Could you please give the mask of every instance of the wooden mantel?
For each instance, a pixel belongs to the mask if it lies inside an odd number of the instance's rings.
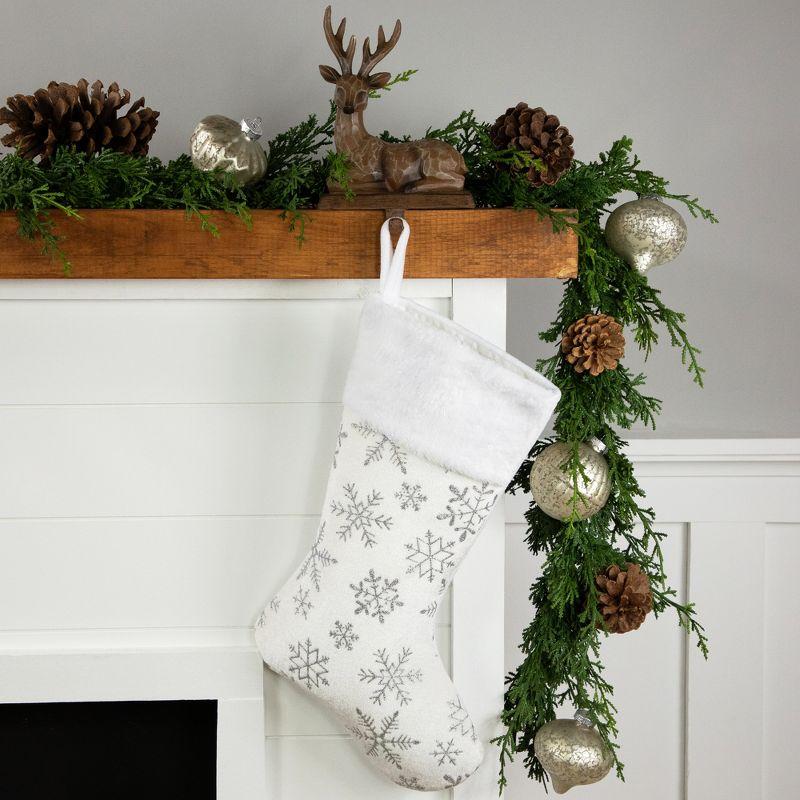
[[[73,264],[68,279],[365,279],[379,276],[379,229],[385,213],[378,210],[310,210],[302,247],[277,211],[254,211],[252,231],[227,214],[213,214],[221,234],[218,239],[201,230],[197,219],[187,219],[182,211],[148,210],[84,210],[80,220],[58,219],[57,232],[64,237],[62,246]],[[535,212],[506,209],[475,209],[467,210],[408,210],[405,215],[412,229],[406,264],[407,278],[569,278],[577,275],[577,241],[573,232],[554,233],[550,221],[542,219]],[[0,279],[64,278],[61,263],[41,254],[39,244],[18,237],[16,216],[10,211],[0,213]]]

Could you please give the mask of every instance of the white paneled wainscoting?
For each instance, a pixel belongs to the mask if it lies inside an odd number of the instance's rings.
[[[217,698],[219,800],[343,800],[415,797],[369,769],[338,721],[290,684],[262,668],[250,630],[264,603],[295,566],[315,532],[339,418],[341,395],[363,297],[377,287],[370,281],[5,281],[0,293],[0,702]],[[800,446],[797,441],[639,442],[631,446],[642,481],[669,537],[666,554],[677,589],[694,597],[711,634],[712,660],[703,665],[670,619],[648,623],[639,633],[610,640],[603,648],[617,692],[628,781],[574,790],[575,797],[730,798],[781,800],[800,794],[790,732],[799,714],[797,683],[799,603],[795,568],[800,556]],[[464,564],[438,617],[439,647],[485,740],[496,732],[504,669],[514,665],[521,626],[528,620],[527,587],[538,569],[522,544],[524,500],[512,499],[493,518]],[[406,281],[405,292],[502,346],[505,328],[505,281]],[[496,752],[488,747],[486,764],[454,794],[457,800],[483,800],[495,796]],[[507,796],[513,800],[544,794],[515,773]]]
[[[571,790],[570,796],[607,800],[645,797],[649,800],[783,800],[800,797],[800,773],[796,758],[800,700],[800,590],[796,576],[800,558],[800,440],[637,440],[629,445],[638,476],[659,521],[657,528],[668,534],[664,547],[666,568],[679,597],[693,599],[709,636],[711,653],[707,662],[678,627],[674,613],[648,620],[638,632],[607,638],[601,651],[615,692],[626,781],[623,785],[611,777],[594,786]],[[524,500],[518,496],[506,500],[506,662],[509,670],[519,662],[518,641],[531,613],[527,598],[527,586],[539,572],[539,565],[525,548]],[[541,795],[528,784],[519,765],[515,763],[507,796],[511,800]]]

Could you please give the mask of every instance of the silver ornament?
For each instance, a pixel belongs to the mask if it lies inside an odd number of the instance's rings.
[[[650,268],[674,260],[686,245],[687,229],[684,220],[676,210],[662,202],[656,195],[646,195],[635,200],[622,204],[609,215],[605,229],[605,239],[613,251],[642,274]]]
[[[536,457],[530,475],[530,485],[532,496],[536,503],[548,516],[564,521],[573,515],[572,499],[574,492],[572,476],[565,468],[571,457],[571,444],[564,442],[555,442],[547,447]],[[578,446],[578,456],[585,474],[578,474],[578,486],[581,496],[574,511],[577,519],[586,519],[601,510],[608,500],[611,488],[611,482],[608,465],[602,454],[606,448],[600,440],[594,438]]]
[[[219,168],[235,176],[236,181],[242,185],[255,182],[265,175],[267,164],[267,155],[258,141],[262,134],[261,118],[244,119],[239,122],[221,115],[210,115],[199,121],[190,139],[190,153],[192,162],[197,169],[204,171],[211,171]]]
[[[561,794],[576,786],[586,785],[598,782],[608,774],[613,763],[612,753],[593,726],[586,712],[578,710],[574,719],[555,719],[545,724],[537,731],[534,741],[534,751],[540,762],[551,778],[554,791]]]

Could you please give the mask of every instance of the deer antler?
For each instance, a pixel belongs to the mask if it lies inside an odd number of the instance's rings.
[[[340,67],[342,75],[347,75],[352,74],[352,65],[356,44],[355,37],[351,36],[347,47],[345,50],[343,42],[346,23],[346,18],[343,17],[334,35],[331,22],[331,6],[329,5],[324,12],[323,27],[328,45],[336,57]]]
[[[395,23],[393,33],[387,42],[382,25],[379,26],[376,52],[370,53],[370,41],[368,36],[364,41],[363,46],[363,60],[358,75],[362,77],[367,77],[375,66],[393,49],[399,39],[401,31],[401,23],[399,19]]]

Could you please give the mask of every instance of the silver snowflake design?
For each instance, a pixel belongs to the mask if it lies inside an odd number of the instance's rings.
[[[463,542],[469,535],[476,535],[497,500],[497,493],[489,487],[488,482],[484,482],[479,485],[468,485],[460,489],[454,483],[449,486],[451,496],[444,513],[437,514],[437,519],[444,520],[460,534],[459,541]]]
[[[430,602],[427,606],[419,611],[420,614],[426,616],[430,618],[434,617],[438,608],[438,601],[434,601]]]
[[[359,680],[366,683],[375,685],[375,690],[370,696],[370,700],[379,705],[387,698],[387,694],[394,694],[395,699],[401,706],[409,703],[411,699],[409,684],[418,682],[422,680],[422,673],[420,669],[412,669],[407,665],[412,655],[411,649],[404,647],[394,658],[390,657],[387,648],[378,649],[374,654],[377,669],[359,669]]]
[[[378,724],[373,716],[366,714],[356,707],[356,712],[359,720],[356,726],[352,727],[351,731],[355,738],[367,744],[366,755],[374,757],[382,757],[390,764],[399,770],[403,766],[399,754],[421,743],[409,735],[399,732],[398,710],[387,716]]]
[[[469,736],[474,743],[477,739],[477,736],[474,725],[467,710],[463,707],[461,699],[457,697],[455,702],[449,700],[448,705],[450,709],[449,715],[450,723],[449,732],[458,732],[461,736]]]
[[[337,442],[335,450],[333,456],[333,469],[336,469],[338,465],[337,461],[342,445],[344,439],[348,437],[348,433],[344,430],[344,426],[340,424],[339,430],[337,434]]]
[[[443,774],[443,780],[447,782],[448,788],[451,788],[461,783],[469,777],[471,773],[468,773],[463,775],[452,776],[448,774]]]
[[[301,565],[298,575],[298,579],[308,577],[318,593],[320,590],[320,582],[322,575],[324,569],[338,562],[322,544],[325,534],[325,522],[322,522],[315,540],[310,551]]]
[[[410,563],[406,573],[416,572],[419,578],[427,579],[431,584],[436,577],[443,574],[445,570],[454,566],[453,557],[454,551],[450,548],[454,547],[454,541],[444,542],[443,537],[436,537],[430,530],[422,537],[416,537],[415,543],[404,545],[409,552],[406,558]]]
[[[401,775],[397,780],[398,785],[406,788],[424,791],[425,789],[416,776],[409,777]]]
[[[259,628],[265,626],[266,622],[266,611],[262,611],[257,620],[255,626]]]
[[[276,613],[279,611],[280,605],[280,597],[276,596],[272,598],[269,604],[271,610]]]
[[[345,649],[351,652],[355,642],[359,639],[359,635],[355,632],[352,623],[348,623],[342,624],[339,620],[335,620],[333,629],[328,632],[334,642],[335,649]]]
[[[383,624],[386,616],[394,611],[396,607],[401,607],[405,604],[399,599],[397,587],[399,582],[397,578],[391,580],[376,575],[373,569],[369,569],[369,574],[356,585],[350,583],[350,588],[354,591],[356,605],[355,614],[363,614],[376,618]]]
[[[327,664],[329,660],[328,656],[320,654],[319,649],[312,645],[311,640],[307,638],[304,642],[298,641],[296,646],[290,644],[290,659],[289,676],[299,682],[305,684],[307,689],[317,688],[321,685],[328,685],[328,679],[324,676],[328,674]]]
[[[406,510],[410,508],[416,511],[420,510],[422,503],[426,502],[428,498],[422,493],[420,484],[411,485],[404,481],[401,490],[395,493],[395,497],[400,501],[400,506],[401,510]]]
[[[438,766],[447,763],[453,765],[457,764],[456,759],[464,752],[456,747],[453,738],[446,743],[436,739],[436,745],[435,750],[429,754],[437,759]]]
[[[305,619],[307,619],[309,611],[313,608],[313,604],[308,599],[310,593],[310,589],[303,589],[302,586],[298,586],[298,593],[292,597],[295,604],[295,615],[301,616]]]
[[[367,447],[365,455],[364,466],[379,462],[387,455],[391,464],[398,468],[402,474],[407,474],[407,453],[387,436],[366,423],[352,423],[352,427],[364,438],[372,442]]]
[[[365,500],[360,500],[358,490],[353,482],[343,485],[345,500],[341,501],[331,501],[331,511],[338,517],[343,518],[342,523],[336,532],[340,539],[347,541],[356,533],[360,533],[362,542],[366,548],[373,547],[376,542],[376,533],[380,530],[389,530],[393,525],[392,517],[377,513],[384,497],[377,491],[373,491],[368,494]]]

